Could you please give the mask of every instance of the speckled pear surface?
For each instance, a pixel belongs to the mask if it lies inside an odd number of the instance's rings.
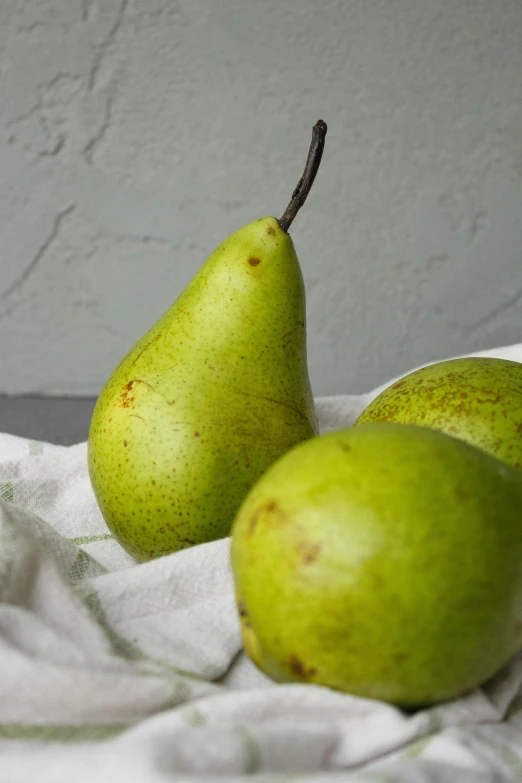
[[[434,364],[411,373],[389,387],[373,400],[357,420],[356,425],[373,422],[391,422],[406,423],[438,429],[483,449],[520,469],[522,465],[522,364],[513,361],[491,358],[469,357]]]
[[[463,442],[434,430],[400,424],[370,424],[330,433],[295,447],[266,472],[242,505],[232,529],[232,562],[245,649],[257,666],[277,681],[305,681],[411,708],[460,696],[492,676],[522,645],[522,479],[518,470]]]
[[[265,217],[238,230],[214,251],[176,302],[126,356],[109,379],[98,400],[92,418],[88,444],[89,470],[94,491],[107,525],[125,549],[141,561],[228,535],[236,511],[251,486],[277,458],[295,444],[317,434],[317,423],[307,370],[304,284],[292,240],[275,218]]]

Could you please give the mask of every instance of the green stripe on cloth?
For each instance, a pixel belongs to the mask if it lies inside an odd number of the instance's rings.
[[[244,774],[254,774],[260,769],[261,761],[261,755],[259,746],[256,740],[251,734],[245,726],[236,725],[234,728],[235,733],[241,740],[245,757],[245,763]]]
[[[82,536],[68,539],[77,545],[83,545],[105,540],[114,540],[114,536],[110,534],[101,534],[97,535],[87,536]],[[0,486],[0,492],[1,490],[1,484]]]
[[[12,482],[6,482],[4,483],[0,483],[0,497],[4,500],[9,502],[13,502],[14,494],[14,488]]]
[[[9,587],[14,566],[19,538],[18,532],[7,514],[2,514],[2,499],[6,500],[0,496],[0,598],[3,598],[4,593]]]
[[[109,739],[121,733],[134,724],[89,724],[76,726],[58,725],[1,724],[0,725],[0,739],[21,740],[30,740],[56,742],[96,742]]]
[[[113,629],[108,621],[100,599],[95,589],[84,584],[80,584],[77,589],[77,593],[87,608],[98,624],[104,631],[114,653],[130,660],[144,660],[146,655],[134,644],[121,636]]]
[[[498,756],[510,770],[514,775],[514,780],[522,781],[522,760],[508,745],[487,739],[488,738],[483,738],[483,742],[486,747],[490,747]]]
[[[409,745],[405,749],[402,754],[402,758],[407,759],[412,759],[417,757],[421,755],[430,743],[435,735],[431,734],[430,735],[423,737],[418,740],[414,741]]]
[[[77,556],[69,569],[67,577],[69,581],[72,585],[75,585],[87,577],[97,576],[107,571],[98,563],[94,560],[83,550],[79,550]]]

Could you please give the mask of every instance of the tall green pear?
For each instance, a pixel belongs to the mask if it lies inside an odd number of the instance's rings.
[[[305,172],[282,219],[263,217],[233,233],[215,250],[172,306],[124,358],[106,383],[93,412],[88,441],[88,461],[92,486],[106,523],[122,546],[137,559],[143,561],[228,535],[234,516],[249,489],[273,462],[294,445],[317,434],[317,422],[307,368],[305,314],[305,293],[301,271],[288,228],[311,188],[322,154],[327,125],[319,120],[314,130]]]
[[[380,699],[406,707],[417,707],[455,698],[487,680],[522,647],[522,477],[520,471],[474,447],[441,432],[417,426],[385,423],[361,425],[321,436],[294,447],[266,472],[244,501],[232,529],[232,564],[245,649],[257,666],[275,680],[314,683],[369,698]]]
[[[519,468],[522,466],[522,364],[514,361],[484,357],[467,357],[435,363],[410,373],[388,387],[371,402],[354,424],[392,422],[418,425],[440,430],[478,447]]]

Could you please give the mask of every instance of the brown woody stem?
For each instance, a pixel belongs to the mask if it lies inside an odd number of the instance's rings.
[[[282,229],[287,232],[291,225],[299,210],[304,204],[309,193],[319,168],[324,148],[327,126],[324,121],[320,120],[313,126],[312,139],[304,171],[302,176],[293,192],[291,200],[286,209],[282,217],[278,221]]]

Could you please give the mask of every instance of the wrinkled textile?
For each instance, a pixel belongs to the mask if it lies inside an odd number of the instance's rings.
[[[61,447],[2,434],[0,438],[0,782],[79,783],[95,782],[158,783],[201,780],[232,781],[256,775],[265,781],[305,780],[380,783],[482,783],[522,780],[522,656],[518,656],[490,682],[464,698],[410,715],[383,703],[349,696],[316,685],[277,685],[256,670],[242,652],[229,560],[229,538],[203,545],[141,565],[123,551],[106,528],[94,498],[88,476],[85,444]],[[349,425],[382,387],[367,394],[324,398],[317,401],[322,432]],[[481,353],[522,361],[522,345]]]

